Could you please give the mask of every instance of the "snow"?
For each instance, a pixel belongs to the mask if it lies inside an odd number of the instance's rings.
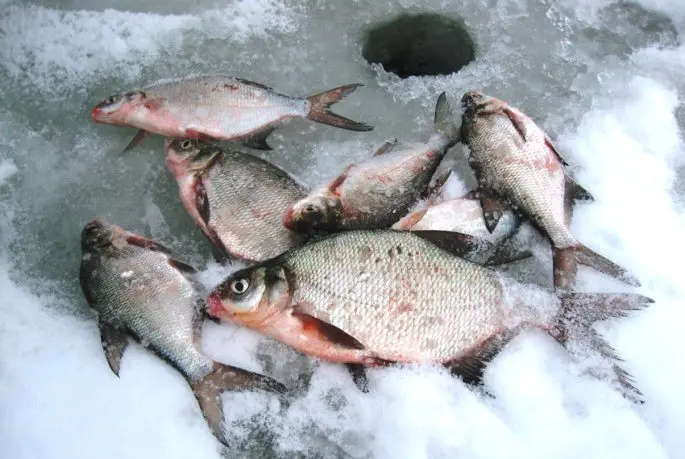
[[[0,456],[13,458],[222,457],[187,384],[175,370],[134,344],[127,350],[117,379],[106,364],[95,323],[78,287],[79,235],[84,222],[99,216],[164,243],[203,270],[202,281],[211,287],[228,273],[211,261],[206,241],[182,208],[175,181],[164,165],[161,139],[150,138],[128,155],[118,153],[135,132],[89,122],[89,108],[103,97],[159,79],[219,71],[258,81],[291,95],[309,95],[343,84],[360,82],[365,85],[335,107],[339,113],[377,126],[371,133],[352,133],[298,119],[275,131],[270,141],[275,151],[258,153],[312,186],[321,185],[392,137],[402,142],[424,142],[430,135],[436,98],[444,89],[458,116],[458,99],[467,89],[480,89],[517,105],[548,131],[571,164],[575,177],[597,200],[577,206],[571,228],[580,241],[637,274],[643,286],[635,290],[587,269],[580,269],[579,291],[634,291],[656,299],[654,305],[633,317],[596,326],[621,355],[648,403],[637,407],[621,397],[610,383],[588,374],[592,361],[575,360],[549,337],[532,331],[521,334],[496,357],[485,373],[485,390],[469,388],[440,368],[421,366],[369,371],[371,393],[358,392],[343,367],[308,359],[249,330],[209,322],[204,326],[203,347],[212,358],[275,377],[295,391],[289,406],[256,394],[225,394],[226,425],[231,444],[224,456],[475,458],[665,458],[685,456],[685,362],[681,334],[685,327],[685,291],[681,263],[685,258],[684,113],[682,96],[685,92],[685,6],[680,0],[640,0],[629,6],[609,0],[517,1],[506,2],[410,0],[347,4],[328,1],[143,2],[94,2],[54,0],[41,5],[0,2],[0,229]],[[401,79],[361,59],[362,30],[404,10],[461,15],[477,45],[477,59],[456,75]],[[457,146],[450,153],[460,170],[450,178],[448,195],[458,196],[474,184]],[[547,285],[552,275],[548,250],[536,250],[536,265],[522,268],[528,279]]]

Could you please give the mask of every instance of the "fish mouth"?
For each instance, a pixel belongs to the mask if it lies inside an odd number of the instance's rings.
[[[292,231],[296,231],[300,225],[298,224],[299,216],[299,212],[296,212],[294,208],[290,206],[285,213],[282,220],[284,227]]]
[[[468,91],[462,96],[461,100],[461,104],[464,109],[467,109],[477,104],[479,100],[484,99],[485,95],[479,91]]]

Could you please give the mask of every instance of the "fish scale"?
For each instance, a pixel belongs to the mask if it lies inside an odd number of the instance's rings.
[[[186,128],[212,130],[217,131],[217,136],[235,137],[249,134],[257,126],[274,122],[282,118],[298,116],[306,117],[309,110],[309,102],[305,99],[286,96],[255,84],[247,84],[236,78],[209,75],[185,80],[181,86],[176,80],[143,88],[148,98],[164,100],[165,108],[178,117],[180,124]],[[187,107],[198,107],[194,110],[188,110]]]
[[[197,321],[201,318],[198,304],[201,299],[192,282],[179,271],[170,265],[166,254],[127,244],[117,249],[117,257],[98,257],[86,254],[84,270],[94,298],[93,308],[98,312],[100,321],[126,327],[177,366],[183,372],[195,380],[213,369],[213,361],[202,354],[192,345]]]
[[[421,238],[397,232],[386,232],[381,239],[375,232],[354,231],[304,247],[283,257],[285,270],[294,274],[293,303],[310,305],[331,324],[343,330],[354,330],[354,337],[385,359],[402,361],[409,360],[444,361],[455,358],[501,328],[509,306],[503,295],[501,278],[497,273],[454,257]]]
[[[521,209],[546,231],[556,247],[562,248],[572,246],[578,243],[567,228],[567,215],[565,207],[566,180],[563,168],[554,154],[545,144],[545,135],[530,118],[517,111],[523,119],[526,132],[525,142],[507,115],[501,114],[492,114],[484,116],[466,117],[464,127],[467,133],[470,154],[469,161],[474,169],[483,188],[490,189]],[[556,164],[556,167],[546,168],[542,164]]]

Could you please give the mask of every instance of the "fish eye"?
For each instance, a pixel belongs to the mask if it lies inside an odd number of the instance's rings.
[[[314,213],[317,211],[316,207],[310,204],[311,205],[307,205],[304,209],[304,212],[307,213]]]
[[[230,288],[233,293],[239,295],[241,295],[245,293],[249,287],[249,280],[247,279],[239,279],[232,281],[230,284]]]
[[[180,144],[180,147],[185,150],[190,149],[192,145],[192,143],[191,141],[186,139],[187,140],[183,140]]]
[[[118,96],[109,96],[104,102],[105,105],[109,105],[113,104],[118,100]]]

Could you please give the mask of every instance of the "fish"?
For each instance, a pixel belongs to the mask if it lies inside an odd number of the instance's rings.
[[[191,138],[212,141],[232,141],[257,150],[272,150],[266,138],[287,119],[304,118],[320,123],[352,131],[372,131],[372,126],[345,118],[331,111],[330,107],[358,88],[362,84],[349,84],[304,98],[293,97],[278,93],[268,86],[241,78],[227,75],[201,75],[157,82],[140,89],[113,95],[97,103],[91,111],[91,119],[97,123],[139,128],[138,132],[123,151],[128,151],[136,146],[150,133],[173,138]]]
[[[572,234],[570,228],[573,207],[577,201],[593,201],[594,197],[570,177],[565,168],[568,164],[550,138],[533,120],[518,109],[503,101],[478,91],[468,91],[461,98],[463,111],[461,129],[461,142],[469,148],[468,160],[478,182],[477,196],[483,208],[486,226],[490,232],[495,230],[506,208],[510,208],[528,220],[550,240],[553,250],[553,278],[555,289],[570,290],[575,282],[578,264],[583,264],[633,286],[640,286],[638,279],[624,268],[580,243]]]
[[[492,233],[486,227],[482,209],[479,200],[473,198],[471,192],[463,196],[438,202],[414,211],[405,216],[392,225],[391,229],[406,231],[444,231],[468,235],[486,242],[485,250],[476,257],[470,260],[491,265],[496,265],[513,262],[532,256],[530,250],[516,246],[511,240],[518,229],[521,222],[519,218],[513,210],[505,209],[498,225]]]
[[[611,359],[619,382],[628,397],[641,397],[626,371],[617,366],[617,356],[601,335],[591,327],[595,321],[626,316],[629,312],[647,308],[654,300],[637,294],[575,293],[550,291],[534,285],[523,284],[492,269],[469,261],[451,252],[443,243],[456,239],[448,232],[382,230],[354,230],[327,235],[269,261],[237,271],[224,279],[208,294],[207,311],[210,316],[252,329],[281,342],[306,355],[331,362],[377,367],[397,364],[424,363],[444,365],[466,380],[477,381],[486,363],[517,333],[526,329],[536,329],[547,333],[564,346],[570,339]]]
[[[314,190],[306,197],[292,205],[282,218],[284,226],[299,232],[316,231],[339,231],[343,230],[385,228],[390,226],[409,211],[427,190],[432,177],[448,149],[458,141],[459,131],[454,124],[449,103],[443,91],[438,98],[435,110],[433,133],[426,143],[401,146],[395,141],[387,141],[368,159],[359,163],[349,165],[342,173],[327,184]]]
[[[179,189],[179,196],[185,208],[219,253],[220,257],[233,257],[248,264],[272,258],[305,242],[308,236],[288,229],[282,225],[282,216],[289,206],[307,194],[307,188],[289,174],[271,163],[251,154],[232,149],[226,149],[194,139],[165,139],[168,168],[176,179]]]
[[[287,389],[280,382],[263,375],[213,361],[199,350],[200,329],[204,316],[204,303],[205,293],[194,279],[195,269],[174,256],[169,249],[154,241],[128,231],[119,226],[100,219],[94,219],[83,227],[81,237],[82,255],[80,267],[80,284],[86,300],[96,315],[104,353],[111,371],[119,378],[122,357],[129,343],[129,336],[172,366],[182,374],[190,386],[198,402],[204,417],[216,438],[226,446],[227,442],[222,429],[223,411],[220,393],[226,390],[256,390],[285,394]]]

